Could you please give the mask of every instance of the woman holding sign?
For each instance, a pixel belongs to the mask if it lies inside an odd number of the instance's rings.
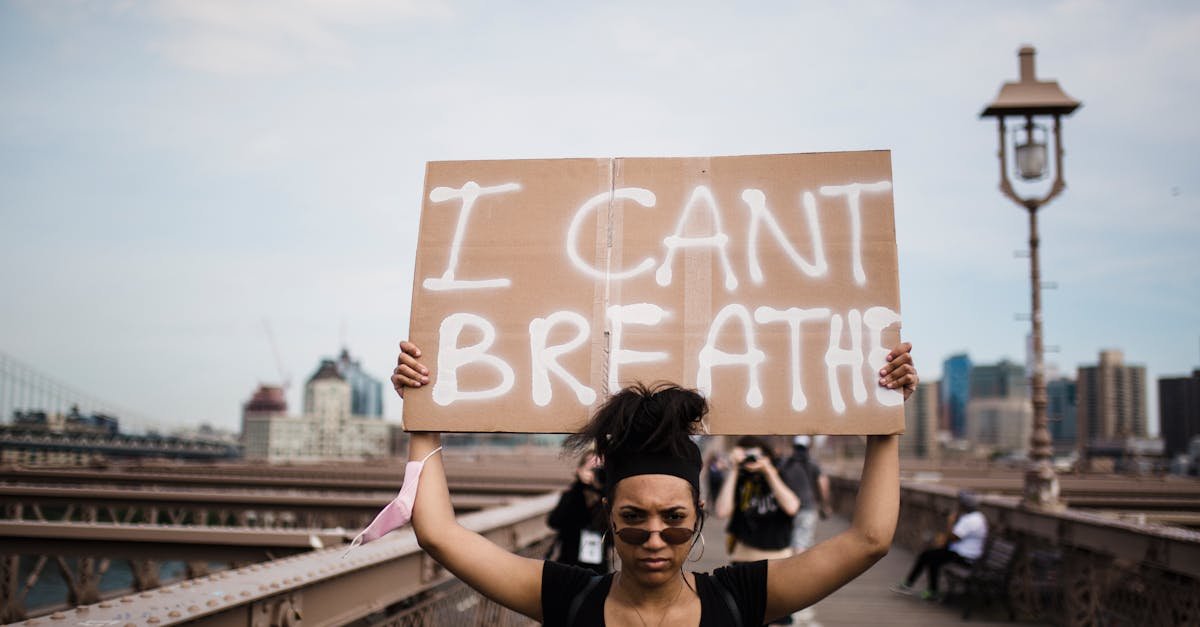
[[[898,436],[870,436],[853,523],[846,531],[797,556],[722,567],[710,574],[685,572],[685,561],[699,539],[704,519],[698,480],[702,463],[699,450],[688,436],[698,432],[709,407],[701,394],[672,385],[647,386],[634,385],[609,398],[582,430],[569,438],[566,445],[580,450],[592,446],[603,461],[606,478],[605,508],[620,567],[617,572],[601,576],[584,569],[515,555],[456,523],[441,458],[439,434],[413,433],[410,445],[410,464],[426,459],[412,513],[415,533],[422,548],[451,572],[479,592],[502,605],[548,625],[682,625],[754,627],[791,614],[827,596],[869,568],[889,550],[896,524],[899,505]],[[906,343],[891,351],[879,376],[879,385],[910,395],[919,380],[910,355],[911,345]],[[429,370],[420,363],[421,349],[404,341],[392,381],[398,393],[429,383]]]

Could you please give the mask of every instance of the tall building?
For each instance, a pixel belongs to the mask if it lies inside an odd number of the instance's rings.
[[[967,354],[955,354],[943,361],[943,377],[940,387],[940,392],[943,418],[938,428],[950,431],[953,436],[958,438],[964,437],[966,432],[966,422],[967,406],[970,396],[970,376],[972,368],[971,360]]]
[[[243,446],[243,455],[248,459],[271,459],[273,441],[278,450],[281,440],[302,437],[302,426],[287,420],[287,409],[286,396],[283,388],[278,386],[260,385],[243,407],[241,442]],[[296,433],[291,433],[294,426]]]
[[[1165,443],[1165,450],[1168,457],[1189,453],[1189,442],[1200,433],[1200,368],[1193,371],[1190,377],[1159,378],[1158,382],[1160,413],[1160,431]]]
[[[350,379],[356,371],[363,376],[357,380],[378,383],[360,370],[343,352],[343,357],[353,365],[349,376],[344,373],[337,360],[323,359],[305,386],[303,415],[288,416],[283,391],[278,387],[261,386],[243,409],[243,435],[244,453],[247,459],[262,459],[272,462],[305,462],[334,459],[370,459],[388,456],[391,446],[390,426],[377,415],[359,415],[354,410],[354,387]],[[360,407],[371,408],[371,395],[360,396]]]
[[[1002,360],[998,363],[993,365],[977,365],[972,368],[969,377],[969,395],[970,399],[981,398],[1013,398],[1020,397],[1029,398],[1028,381],[1023,366],[1007,360]]]
[[[348,418],[352,413],[352,388],[339,370],[334,360],[324,358],[305,386],[304,414],[318,416],[334,421]]]
[[[1032,404],[1028,398],[1016,397],[992,397],[988,398],[972,398],[968,406],[968,426],[967,439],[976,444],[992,448],[998,451],[1022,451],[1027,450],[1032,432]]]
[[[362,416],[372,416],[382,419],[383,413],[383,385],[379,380],[372,377],[363,371],[358,360],[351,359],[347,350],[343,348],[336,363],[339,372],[349,384],[351,389],[351,411],[353,415]]]
[[[1076,444],[1077,432],[1077,386],[1075,381],[1064,377],[1058,377],[1047,382],[1047,414],[1049,430],[1054,444],[1060,448],[1071,448]]]
[[[901,455],[909,457],[936,458],[939,452],[937,436],[940,404],[940,381],[919,383],[911,398],[905,404],[905,435],[900,439]]]
[[[969,400],[967,406],[967,439],[977,444],[1003,451],[1021,451],[1027,449],[1032,427],[1031,421],[1032,409],[1024,367],[1008,360],[1003,360],[998,363],[987,365],[973,365],[969,377]]]
[[[1124,364],[1122,351],[1117,350],[1102,350],[1099,356],[1099,364],[1092,366],[1079,366],[1077,381],[1077,436],[1083,442],[1110,442],[1131,437],[1147,438],[1147,412],[1145,366]]]

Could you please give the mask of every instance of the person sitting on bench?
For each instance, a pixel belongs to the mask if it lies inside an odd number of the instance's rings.
[[[897,592],[912,593],[912,587],[923,571],[927,571],[927,589],[920,594],[923,599],[937,599],[939,574],[943,565],[950,563],[971,564],[982,556],[988,532],[988,523],[983,514],[978,511],[979,496],[970,490],[961,490],[958,496],[958,508],[952,519],[952,525],[944,540],[921,553],[907,576],[896,588]]]

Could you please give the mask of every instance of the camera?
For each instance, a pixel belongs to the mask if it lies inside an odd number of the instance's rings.
[[[758,461],[758,456],[754,453],[750,453],[745,456],[744,461],[747,463],[752,463]]]

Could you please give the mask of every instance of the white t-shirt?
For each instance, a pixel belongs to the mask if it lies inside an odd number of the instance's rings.
[[[948,545],[950,550],[970,560],[978,559],[982,554],[987,535],[987,520],[981,512],[975,511],[961,516],[955,524],[952,530],[953,535],[960,539]]]

